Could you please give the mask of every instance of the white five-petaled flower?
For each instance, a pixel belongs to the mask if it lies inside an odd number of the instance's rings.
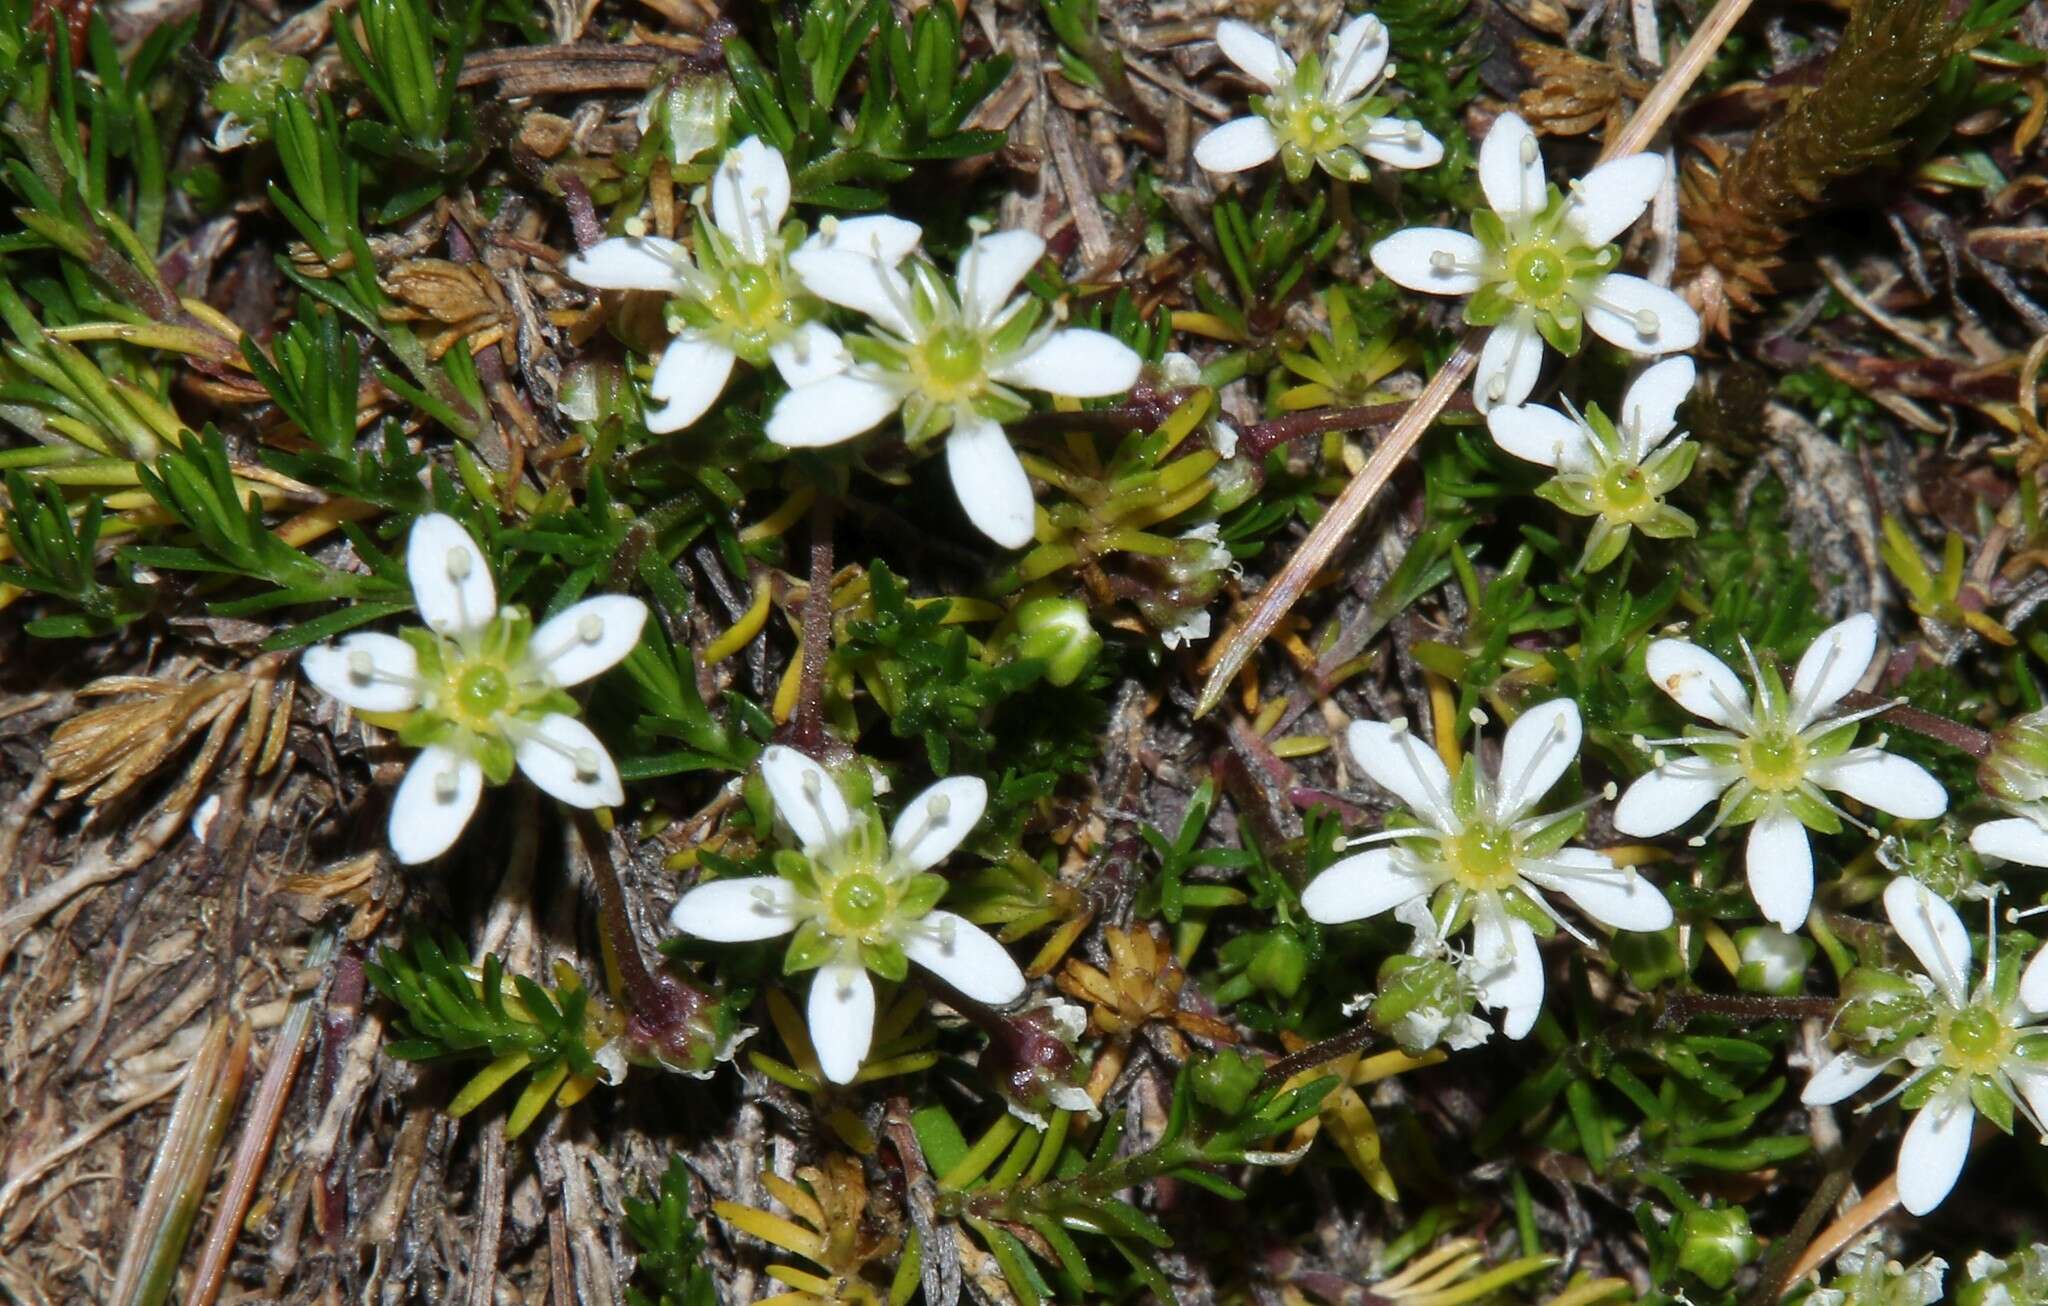
[[[1910,949],[1929,982],[1920,984],[1925,1014],[1902,1043],[1871,1053],[1852,1048],[1836,1053],[1812,1075],[1801,1095],[1806,1106],[1830,1105],[1844,1099],[1902,1060],[1911,1072],[1896,1091],[1915,1113],[1900,1146],[1897,1175],[1901,1204],[1914,1215],[1924,1215],[1939,1205],[1955,1184],[1967,1157],[1977,1114],[1983,1109],[2010,1132],[2012,1106],[2017,1106],[2041,1132],[2048,1133],[2048,1028],[2048,948],[2037,953],[2021,975],[1999,971],[1993,937],[1983,976],[1973,989],[1967,975],[1973,944],[1955,909],[1918,881],[1899,876],[1886,887],[1883,904],[1897,934]]]
[[[1556,469],[1559,475],[1536,490],[1539,495],[1576,515],[1596,518],[1579,563],[1583,571],[1596,571],[1616,559],[1635,529],[1655,539],[1694,535],[1697,525],[1689,515],[1664,503],[1662,498],[1686,479],[1696,459],[1699,446],[1683,438],[1669,439],[1677,425],[1677,410],[1692,391],[1696,369],[1689,357],[1666,359],[1644,370],[1625,395],[1618,425],[1592,403],[1582,412],[1565,413],[1534,404],[1495,407],[1488,415],[1488,428],[1498,446],[1518,457]]]
[[[1366,157],[1399,169],[1433,167],[1443,156],[1443,145],[1417,122],[1386,116],[1391,103],[1374,93],[1393,71],[1387,64],[1390,47],[1385,27],[1375,16],[1356,15],[1330,37],[1326,60],[1311,53],[1298,65],[1277,42],[1243,22],[1227,19],[1218,24],[1215,38],[1220,51],[1243,72],[1269,89],[1266,95],[1252,97],[1253,116],[1232,120],[1209,132],[1194,146],[1195,161],[1212,172],[1233,173],[1260,166],[1278,155],[1289,178],[1300,184],[1317,163],[1338,179],[1361,180],[1370,175]]]
[[[828,771],[796,750],[776,744],[763,752],[760,769],[780,818],[796,836],[803,851],[777,854],[777,876],[728,879],[699,885],[680,898],[670,917],[673,928],[716,942],[746,942],[794,933],[784,970],[817,969],[808,1000],[808,1028],[823,1071],[834,1083],[852,1082],[869,1050],[877,1005],[869,971],[901,981],[914,961],[974,1001],[1001,1007],[1023,997],[1027,981],[998,941],[959,915],[934,909],[948,882],[929,871],[956,849],[979,820],[988,801],[985,783],[974,776],[943,779],[910,801],[886,836],[873,812],[854,813]]]
[[[2011,815],[1979,824],[1968,837],[1971,846],[1978,854],[2030,866],[2048,867],[2048,710],[2036,710],[2011,719],[1992,736],[1990,753],[1979,767],[1978,780],[1983,791]]]
[[[1343,923],[1394,911],[1419,898],[1429,902],[1445,936],[1456,932],[1469,917],[1474,931],[1473,959],[1484,1005],[1504,1011],[1503,1032],[1512,1039],[1526,1036],[1540,1009],[1545,984],[1536,931],[1561,926],[1584,942],[1591,942],[1554,910],[1545,891],[1561,893],[1586,915],[1615,929],[1661,931],[1674,919],[1668,902],[1650,881],[1598,851],[1564,845],[1583,825],[1585,802],[1554,814],[1535,813],[1534,806],[1576,760],[1583,731],[1575,702],[1559,698],[1531,707],[1507,730],[1497,775],[1487,779],[1469,754],[1454,782],[1439,755],[1400,723],[1353,721],[1346,736],[1351,755],[1367,775],[1402,801],[1408,816],[1368,841],[1392,841],[1333,864],[1308,886],[1301,899],[1308,915],[1323,923]]]
[[[796,387],[842,369],[848,360],[836,334],[816,319],[825,309],[791,277],[789,249],[803,236],[801,224],[784,225],[791,198],[790,176],[780,151],[752,136],[727,151],[709,182],[710,222],[698,221],[695,254],[680,243],[654,235],[609,238],[566,261],[567,275],[598,289],[654,291],[670,295],[669,318],[675,332],[657,364],[647,393],[661,405],[646,412],[647,429],[658,434],[679,431],[698,421],[722,392],[737,359],[758,367],[772,362],[786,383]],[[855,247],[894,266],[910,253],[922,234],[916,225],[884,214],[839,221],[831,219],[797,251]]]
[[[577,707],[564,688],[592,679],[622,660],[637,643],[648,612],[641,600],[616,594],[576,602],[535,629],[523,610],[497,607],[495,586],[480,549],[460,524],[444,514],[428,514],[416,520],[408,539],[407,566],[417,608],[428,627],[407,629],[399,636],[362,631],[305,651],[301,664],[313,685],[366,716],[396,729],[403,741],[421,748],[395,795],[389,821],[389,842],[401,863],[418,863],[438,856],[454,844],[479,802],[484,783],[503,784],[516,767],[544,791],[570,805],[589,808],[619,804],[624,796],[617,768],[598,736],[574,717]]]
[[[1636,741],[1643,747],[1689,749],[1689,754],[1667,758],[1660,750],[1656,768],[1634,782],[1620,800],[1614,819],[1617,831],[1636,837],[1654,837],[1676,829],[1716,798],[1721,801],[1712,827],[1754,821],[1746,852],[1748,888],[1766,919],[1789,932],[1802,928],[1815,890],[1808,829],[1837,833],[1846,814],[1821,791],[1832,790],[1892,815],[1912,819],[1934,819],[1947,809],[1947,792],[1926,770],[1875,745],[1853,747],[1856,722],[1889,708],[1889,703],[1860,712],[1830,716],[1830,710],[1857,685],[1875,655],[1878,625],[1870,614],[1859,614],[1823,631],[1799,660],[1789,693],[1774,668],[1760,669],[1751,658],[1753,697],[1721,660],[1686,640],[1662,639],[1652,643],[1645,658],[1650,679],[1687,711],[1719,727],[1672,739]]]
[[[1013,294],[1045,252],[1042,238],[1015,229],[979,237],[963,253],[952,282],[921,257],[902,268],[843,239],[834,248],[800,251],[791,263],[812,294],[869,316],[873,329],[844,341],[854,360],[844,371],[798,386],[778,402],[765,428],[769,439],[789,447],[823,447],[850,439],[900,412],[906,441],[915,448],[945,433],[948,468],[960,503],[974,526],[1006,549],[1022,547],[1034,538],[1035,512],[1030,481],[1002,426],[1031,411],[1018,388],[1077,398],[1120,394],[1135,384],[1141,364],[1137,353],[1104,332],[1040,324],[1044,306],[1034,296]]]
[[[1563,194],[1547,184],[1539,142],[1524,120],[1510,111],[1497,118],[1479,150],[1480,183],[1492,211],[1474,210],[1472,234],[1441,228],[1406,228],[1374,244],[1370,257],[1379,271],[1409,290],[1466,297],[1466,322],[1490,327],[1472,383],[1475,404],[1481,412],[1524,402],[1537,382],[1546,341],[1568,357],[1579,350],[1584,326],[1620,349],[1644,356],[1691,350],[1701,337],[1698,315],[1682,298],[1641,278],[1619,273],[1620,251],[1614,240],[1640,217],[1667,176],[1667,163],[1660,154],[1640,153],[1600,164]]]

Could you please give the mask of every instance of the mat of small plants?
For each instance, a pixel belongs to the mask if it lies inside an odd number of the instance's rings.
[[[12,1303],[711,1306],[715,1303],[1892,1306],[2048,1303],[2048,376],[2048,0],[479,0],[0,0],[0,1299]]]

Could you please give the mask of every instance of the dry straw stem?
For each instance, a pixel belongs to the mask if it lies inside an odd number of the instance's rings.
[[[1463,340],[1275,577],[1255,600],[1250,617],[1229,634],[1204,686],[1195,715],[1205,715],[1218,704],[1237,673],[1346,540],[1376,496],[1466,380],[1476,363],[1485,329],[1473,329]],[[1714,8],[1621,131],[1604,143],[1601,160],[1639,152],[1648,145],[1747,8],[1752,0],[1718,0]]]

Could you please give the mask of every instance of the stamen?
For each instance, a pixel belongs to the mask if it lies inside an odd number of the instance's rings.
[[[369,684],[373,678],[375,670],[374,661],[368,653],[361,650],[353,650],[347,656],[347,667],[350,678],[360,684]]]
[[[460,780],[458,772],[453,768],[443,770],[436,775],[434,781],[436,800],[442,803],[454,802],[459,790]]]
[[[584,643],[593,644],[600,642],[603,637],[604,629],[602,618],[594,613],[587,613],[578,621],[577,634]]]
[[[1645,338],[1653,337],[1659,333],[1661,326],[1659,317],[1653,310],[1646,308],[1639,308],[1633,315],[1634,326],[1638,334]]]
[[[445,559],[446,571],[451,580],[460,582],[468,578],[473,568],[473,560],[468,550],[458,547],[449,550]]]
[[[574,751],[573,758],[578,780],[587,783],[598,778],[600,767],[600,760],[596,750],[588,747],[583,747]]]
[[[1440,832],[1432,829],[1417,827],[1385,829],[1379,832],[1337,840],[1338,849],[1352,848],[1413,837],[1440,837]]]
[[[750,890],[750,897],[759,908],[772,911],[779,907],[774,894],[764,887],[757,885]]]
[[[1520,147],[1520,161],[1523,167],[1527,167],[1537,162],[1540,152],[1537,143],[1531,135],[1522,139]]]
[[[926,810],[930,825],[941,828],[946,822],[950,812],[951,803],[949,795],[942,793],[933,796],[926,804]]]
[[[1419,122],[1412,120],[1406,120],[1404,124],[1403,135],[1405,143],[1411,147],[1420,146],[1424,135],[1423,128]]]
[[[1440,275],[1447,275],[1455,271],[1457,263],[1454,255],[1444,250],[1438,250],[1431,253],[1429,260],[1432,271]]]

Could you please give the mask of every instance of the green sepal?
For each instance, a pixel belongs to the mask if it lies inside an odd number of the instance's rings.
[[[777,875],[789,882],[805,897],[814,899],[819,896],[815,865],[808,856],[799,851],[788,849],[777,849],[771,855],[771,864]]]
[[[1577,516],[1595,516],[1601,512],[1596,484],[1591,476],[1581,473],[1564,473],[1539,485],[1534,492],[1537,496],[1567,512]]]
[[[874,943],[864,943],[860,945],[860,955],[863,965],[870,971],[887,980],[899,983],[905,980],[908,974],[908,958],[900,945],[893,941]]]
[[[1485,282],[1467,300],[1462,314],[1469,325],[1494,326],[1503,321],[1516,306],[1502,282]]]
[[[1661,498],[1689,478],[1698,457],[1700,446],[1694,441],[1682,439],[1661,448],[1643,464],[1645,483],[1650,493]]]
[[[1564,357],[1571,357],[1577,354],[1583,344],[1583,319],[1575,313],[1568,319],[1562,318],[1554,311],[1540,311],[1535,314],[1535,324],[1541,337]]]
[[[1614,562],[1621,554],[1631,537],[1632,527],[1629,523],[1618,523],[1603,516],[1591,528],[1579,564],[1580,571],[1590,574],[1599,571]]]
[[[814,969],[833,959],[839,948],[839,940],[827,930],[821,921],[814,918],[804,922],[795,932],[785,953],[782,973],[790,975]]]
[[[894,914],[899,921],[916,920],[928,914],[944,896],[950,886],[945,877],[932,873],[919,873],[910,878],[899,897]]]
[[[1959,1072],[1951,1067],[1942,1066],[1931,1069],[1904,1091],[1900,1099],[1902,1110],[1916,1111],[1926,1106],[1931,1100],[1951,1086]]]
[[[1978,1112],[1998,1126],[2001,1131],[2009,1135],[2013,1133],[2014,1121],[2014,1104],[2004,1090],[1990,1076],[1971,1076],[1969,1083],[1969,1097]]]

